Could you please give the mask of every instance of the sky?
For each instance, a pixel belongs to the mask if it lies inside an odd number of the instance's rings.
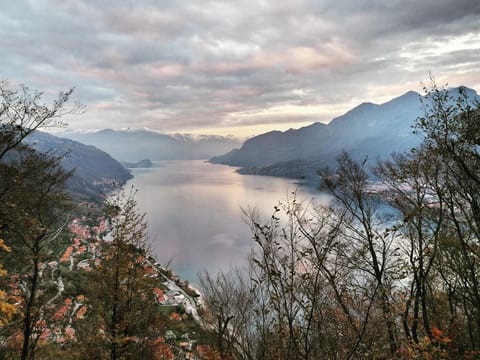
[[[326,123],[362,102],[382,103],[411,90],[422,92],[422,82],[427,83],[431,72],[439,85],[464,85],[480,91],[480,0],[288,0],[100,0],[0,0],[0,79],[9,81],[11,87],[21,83],[44,92],[45,99],[52,98],[58,91],[76,87],[72,99],[85,105],[86,113],[65,119],[73,129],[147,128],[166,133],[181,133],[250,136],[275,129],[297,128],[317,121]]]

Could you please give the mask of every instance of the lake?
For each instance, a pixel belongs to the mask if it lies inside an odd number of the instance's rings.
[[[327,196],[310,187],[300,187],[292,180],[271,177],[239,174],[231,167],[195,160],[189,161],[165,161],[157,163],[157,167],[146,169],[133,169],[134,178],[127,183],[127,187],[131,185],[138,190],[136,197],[141,212],[146,212],[152,253],[163,266],[171,260],[170,268],[184,279],[197,284],[197,273],[205,269],[212,273],[222,269],[228,269],[231,265],[243,265],[253,243],[249,227],[242,220],[242,208],[256,207],[267,216],[271,215],[274,207],[280,201],[284,201],[291,192],[297,190],[299,199],[325,201]]]

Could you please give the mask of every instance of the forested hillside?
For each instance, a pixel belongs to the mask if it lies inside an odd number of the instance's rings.
[[[93,201],[97,199],[102,199],[110,192],[114,189],[124,184],[128,179],[132,178],[130,172],[108,154],[92,146],[88,146],[75,141],[54,136],[44,132],[36,131],[26,138],[25,142],[35,150],[41,153],[59,157],[59,164],[66,172],[72,172],[66,182],[66,186],[70,194],[79,199],[85,199]]]
[[[197,309],[199,294],[155,261],[147,250],[147,231],[144,216],[138,210],[132,192],[120,192],[99,205],[106,191],[118,188],[129,172],[102,151],[70,141],[39,133],[39,129],[61,125],[56,120],[79,109],[66,107],[72,91],[62,92],[51,105],[44,105],[40,93],[32,92],[25,87],[13,88],[6,82],[1,82],[0,88],[0,359],[170,359],[209,355],[215,351],[209,346],[209,332],[201,327],[202,321]],[[72,188],[71,179],[84,182],[81,187]],[[96,184],[102,174],[109,174],[104,183]]]

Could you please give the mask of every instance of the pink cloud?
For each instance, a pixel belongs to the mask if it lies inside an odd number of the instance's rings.
[[[346,64],[353,62],[355,58],[352,51],[343,45],[336,42],[328,44],[319,49],[314,47],[303,46],[291,48],[280,56],[279,61],[285,68],[288,72],[299,73],[305,73],[323,70],[334,69]]]
[[[145,65],[144,70],[147,76],[164,78],[165,77],[177,77],[182,75],[185,71],[184,66],[177,64],[170,64],[162,65],[148,64],[150,65]]]

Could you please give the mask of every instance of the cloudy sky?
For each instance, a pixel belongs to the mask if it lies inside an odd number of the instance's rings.
[[[480,91],[480,0],[288,0],[100,0],[0,0],[0,79],[7,79],[13,84],[24,83],[32,88],[44,91],[47,97],[63,89],[75,86],[74,100],[86,105],[87,113],[67,119],[70,126],[77,129],[132,128],[146,127],[164,132],[231,134],[246,136],[272,129],[284,130],[318,121],[326,122],[364,101],[381,103],[410,90],[421,91],[421,81],[427,81],[430,71],[440,84],[465,85]]]

